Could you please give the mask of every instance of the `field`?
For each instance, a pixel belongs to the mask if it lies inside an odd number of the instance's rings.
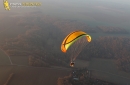
[[[13,64],[22,65],[29,65],[28,62],[29,64],[28,59],[28,57],[26,56],[12,56],[10,57]]]
[[[76,69],[77,68],[81,68],[88,67],[89,66],[89,62],[82,60],[76,59],[75,64]]]
[[[47,68],[35,67],[31,67],[27,66],[28,64],[28,57],[24,56],[13,56],[12,55],[11,60],[13,64],[18,64],[16,65],[10,65],[10,62],[8,57],[1,49],[0,51],[0,85],[4,85],[8,79],[11,73],[14,73],[14,75],[10,80],[8,83],[8,85],[57,85],[57,80],[60,76],[61,77],[68,75],[70,73],[70,69],[66,69],[58,67]]]
[[[8,57],[3,53],[5,52],[0,51],[0,66],[0,85],[1,85],[6,82],[6,81],[11,73],[14,73],[14,75],[9,83],[9,85],[38,85],[42,84],[47,85],[51,85],[53,84],[50,82],[46,80],[48,80],[52,81],[54,84],[53,85],[56,85],[56,83],[58,77],[67,75],[67,74],[71,70],[57,67],[54,67],[50,69],[46,68],[39,68],[26,66],[28,65],[28,57],[18,56],[12,56],[11,59],[14,65],[15,64],[19,66],[8,66],[10,63]],[[75,62],[75,67],[81,68],[85,67],[89,67],[88,68],[93,71],[91,73],[92,77],[101,79],[122,85],[126,84],[130,84],[130,73],[127,73],[117,70],[114,60],[108,59],[100,59],[95,58],[90,61],[81,60],[77,59]],[[51,78],[47,76],[51,76],[52,78]],[[53,74],[53,77],[52,76]]]
[[[93,59],[89,62],[80,60],[79,59],[77,63],[76,61],[77,65],[79,62],[79,66],[80,64],[82,68],[83,67],[85,66],[86,68],[88,63],[89,63],[88,67],[91,71],[92,69],[91,75],[93,76],[91,77],[97,78],[108,81],[115,83],[117,83],[121,85],[127,85],[128,84],[129,85],[130,83],[130,73],[128,73],[117,70],[116,66],[114,62],[114,60],[104,59],[99,59],[95,58]]]
[[[57,85],[57,80],[60,76],[61,77],[68,75],[70,73],[70,69],[68,69],[57,67],[48,68],[36,67],[31,67],[27,66],[28,64],[28,57],[19,56],[15,56],[11,57],[11,59],[13,63],[14,64],[18,64],[16,65],[10,65],[10,62],[8,57],[1,49],[0,51],[0,85],[1,85],[5,84],[8,79],[8,78],[12,72],[13,74],[14,72],[14,75],[10,80],[8,83],[8,85]]]
[[[0,48],[0,65],[10,65],[10,62],[8,57]]]
[[[8,78],[12,72],[13,74],[14,72],[14,76],[12,77],[8,83],[8,85],[57,85],[57,80],[60,76],[61,77],[68,75],[70,73],[70,69],[66,69],[58,67],[47,68],[37,67],[31,67],[27,66],[28,64],[28,57],[18,56],[14,57],[16,56],[11,57],[11,59],[13,63],[14,64],[18,64],[16,65],[10,65],[10,62],[8,57],[1,49],[0,54],[0,85],[1,85],[5,84],[8,79]]]
[[[7,66],[3,65],[3,67],[1,64],[0,69],[0,85],[2,85],[6,82],[8,78],[11,73],[14,73],[14,75],[10,80],[8,84],[9,85],[57,85],[57,80],[60,76],[61,77],[65,76],[69,74],[69,70],[64,69],[46,68],[31,67],[19,66]]]
[[[104,71],[115,73],[117,72],[116,66],[114,62],[114,60],[108,59],[103,59],[96,58],[92,59],[89,63],[89,67],[87,68],[92,69],[94,69]]]

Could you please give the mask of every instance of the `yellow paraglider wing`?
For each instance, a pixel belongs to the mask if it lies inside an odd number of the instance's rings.
[[[91,36],[90,35],[86,35],[88,42],[91,42]]]
[[[81,37],[86,36],[86,37],[89,43],[90,41],[91,43],[91,36],[86,33],[82,31],[76,31],[72,32],[68,35],[67,36],[63,41],[61,47],[62,52],[66,52],[69,47],[76,41],[81,38]]]

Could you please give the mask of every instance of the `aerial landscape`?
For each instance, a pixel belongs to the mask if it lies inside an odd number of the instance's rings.
[[[15,8],[11,7],[10,10],[5,10],[3,5],[3,1],[0,1],[0,18],[0,85],[130,85],[130,23],[130,10],[129,12],[130,5],[130,1],[124,0],[125,1],[119,0],[72,0],[37,0],[36,2],[42,3],[42,5],[37,7],[19,8]],[[19,2],[35,2],[35,0],[19,0]],[[8,0],[8,2],[14,3],[18,0]]]

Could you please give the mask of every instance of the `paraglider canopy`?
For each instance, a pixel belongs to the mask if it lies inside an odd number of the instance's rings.
[[[69,54],[66,56],[69,56],[71,60],[70,61],[70,66],[73,67],[74,67],[74,62],[76,58],[80,53],[84,47],[85,47],[87,43],[91,42],[91,36],[86,33],[87,32],[79,31],[75,31],[73,32],[72,32],[66,36],[61,45],[61,51],[64,53]]]
[[[82,31],[73,31],[75,32],[71,32],[63,41],[61,47],[62,52],[64,52],[65,53],[70,46],[76,41],[81,38],[81,37],[86,36],[88,42],[91,42],[91,36],[86,33]]]

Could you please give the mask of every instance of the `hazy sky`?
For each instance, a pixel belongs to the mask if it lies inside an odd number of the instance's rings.
[[[35,8],[11,8],[11,10],[9,11],[5,11],[3,7],[3,0],[1,0],[0,3],[0,15],[2,12],[9,13],[7,14],[11,13],[15,14],[15,12],[21,12],[25,13],[33,10],[34,11],[40,10],[41,11],[45,14],[53,16],[61,17],[62,18],[78,20],[83,20],[87,22],[88,24],[93,25],[110,25],[121,26],[127,28],[129,28],[130,27],[129,22],[130,24],[130,0],[7,0],[10,2],[25,2],[32,1],[41,2],[42,4],[42,6]]]

